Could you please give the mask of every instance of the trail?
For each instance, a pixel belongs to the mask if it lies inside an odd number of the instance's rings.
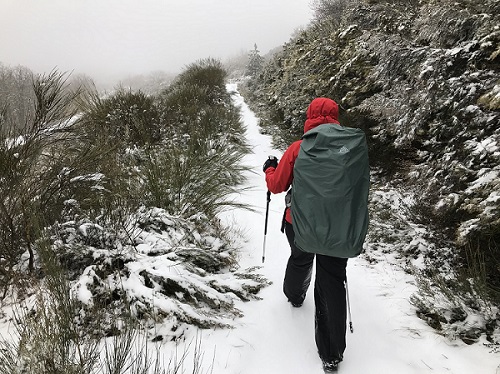
[[[279,231],[284,207],[284,194],[271,196],[266,249],[266,262],[261,264],[267,191],[261,166],[271,153],[280,159],[281,153],[272,149],[270,137],[260,134],[257,119],[237,92],[237,85],[231,84],[228,89],[235,92],[234,102],[241,107],[241,114],[247,129],[247,137],[253,151],[243,162],[253,169],[248,175],[248,190],[241,193],[238,200],[254,207],[255,211],[237,210],[225,213],[222,218],[239,229],[247,240],[243,245],[240,261],[241,268],[262,266],[259,272],[274,283],[260,292],[261,300],[238,304],[244,315],[234,330],[203,332],[203,344],[206,358],[214,354],[213,373],[250,374],[296,374],[322,373],[321,364],[317,354],[314,339],[314,305],[312,284],[302,308],[292,308],[282,293],[282,279],[289,252],[289,248],[285,235]],[[469,347],[459,340],[450,341],[440,336],[416,316],[408,299],[416,289],[410,276],[384,262],[373,266],[360,258],[348,261],[348,280],[354,333],[347,333],[347,347],[339,373],[363,373],[454,373],[458,374],[485,373],[495,373],[500,360],[499,355],[489,353],[487,348],[478,343]]]

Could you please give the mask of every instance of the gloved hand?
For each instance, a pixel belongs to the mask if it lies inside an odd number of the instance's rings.
[[[278,159],[274,156],[269,156],[269,157],[265,162],[263,166],[263,170],[264,172],[270,167],[274,167],[275,169],[278,165]]]

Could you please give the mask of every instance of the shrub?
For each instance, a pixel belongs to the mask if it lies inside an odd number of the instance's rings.
[[[163,91],[158,104],[161,114],[163,130],[171,137],[149,157],[145,170],[148,204],[161,207],[184,216],[189,216],[198,212],[204,213],[208,217],[212,217],[224,207],[229,205],[233,206],[238,204],[227,199],[235,191],[237,186],[243,182],[241,159],[248,149],[244,139],[244,132],[237,109],[233,107],[230,97],[225,88],[225,81],[226,74],[219,62],[209,59],[189,66],[169,88]]]
[[[0,285],[6,286],[10,283],[13,269],[20,259],[22,253],[27,250],[29,254],[28,268],[33,271],[34,255],[32,247],[37,238],[36,233],[36,222],[55,220],[53,200],[59,200],[66,185],[59,177],[61,170],[55,167],[64,156],[59,152],[69,140],[68,132],[72,124],[71,120],[75,114],[70,104],[79,93],[64,92],[65,80],[63,75],[53,71],[49,75],[33,78],[32,86],[34,101],[31,101],[32,107],[26,107],[26,112],[21,117],[13,115],[16,111],[14,107],[6,107],[1,121],[2,129],[0,133],[0,195],[4,198],[0,202],[0,258],[4,258],[0,265]],[[25,122],[21,124],[17,122],[22,117]]]
[[[152,98],[139,91],[135,92],[127,91],[120,89],[109,97],[102,99],[95,97],[92,103],[83,116],[82,120],[85,124],[84,128],[87,141],[94,143],[103,144],[107,146],[120,144],[124,147],[131,146],[143,146],[149,144],[153,144],[159,140],[159,132],[158,113]]]
[[[210,88],[209,97],[215,100],[226,95],[225,82],[227,75],[227,73],[219,60],[208,58],[189,65],[178,77],[177,81],[187,85],[196,85],[202,87]]]
[[[238,187],[243,181],[242,173],[243,167],[239,165],[243,154],[228,147],[224,150],[213,148],[197,139],[192,139],[184,150],[174,145],[152,155],[145,167],[145,179],[147,191],[146,198],[147,205],[166,208],[172,213],[187,217],[200,213],[212,218],[225,207],[243,206],[229,197],[238,191]]]

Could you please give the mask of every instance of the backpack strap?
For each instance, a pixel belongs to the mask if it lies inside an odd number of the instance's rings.
[[[286,205],[282,219],[281,232],[284,233],[286,221],[286,216],[287,208],[288,210],[291,206],[292,190],[292,188],[290,188],[287,193],[285,197],[285,205]]]
[[[280,230],[283,234],[285,232],[286,218],[286,212],[288,208],[285,208],[282,219],[282,222]]]

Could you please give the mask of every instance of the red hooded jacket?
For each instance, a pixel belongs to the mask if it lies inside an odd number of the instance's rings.
[[[265,171],[266,175],[266,181],[268,190],[275,194],[287,191],[291,185],[293,180],[293,170],[296,159],[299,153],[300,147],[302,140],[298,140],[290,145],[283,155],[277,167],[270,167]],[[338,106],[334,100],[320,97],[313,100],[310,104],[306,112],[306,119],[304,127],[304,133],[322,124],[330,123],[333,124],[339,124],[338,119]],[[287,208],[285,218],[287,222],[292,223],[290,209]]]

